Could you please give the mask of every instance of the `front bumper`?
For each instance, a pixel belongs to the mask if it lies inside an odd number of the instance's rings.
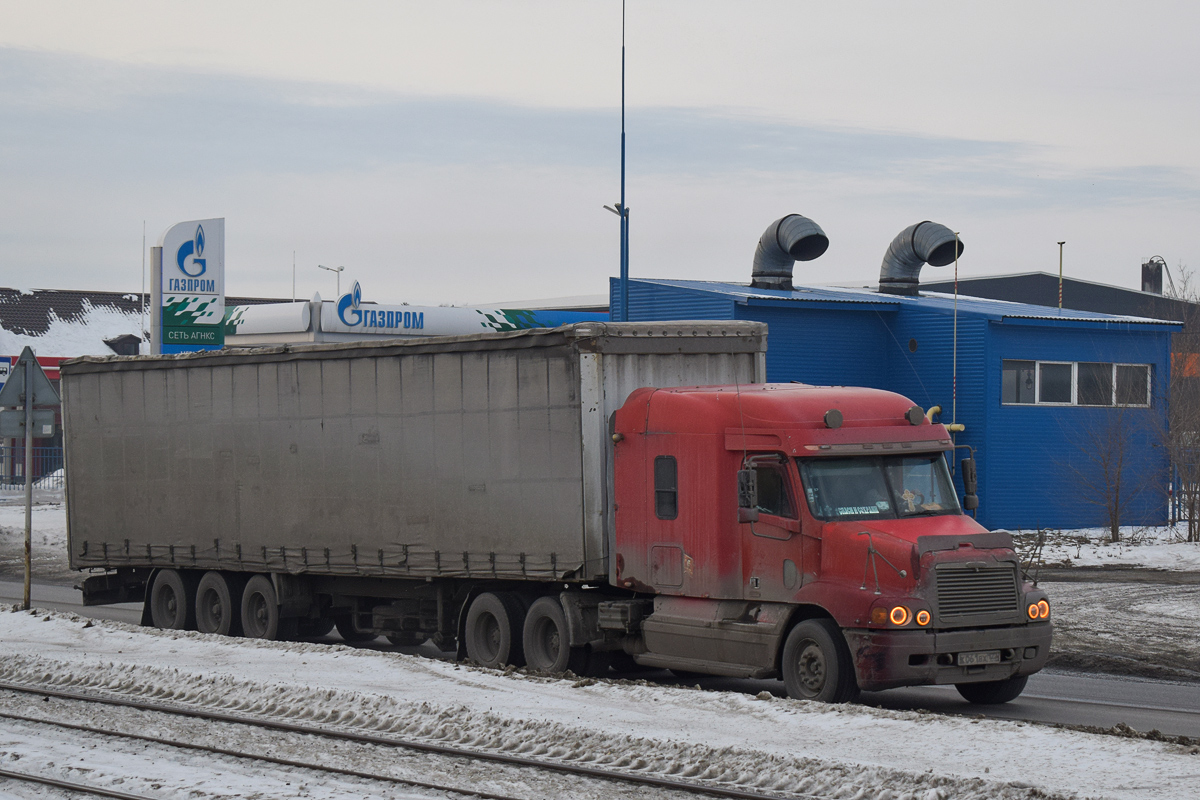
[[[859,687],[868,691],[916,685],[970,683],[1002,680],[1019,675],[1029,675],[1043,668],[1048,658],[1052,635],[1052,623],[1044,622],[1015,626],[944,631],[847,629],[845,636],[853,658]],[[957,665],[959,653],[999,650],[1001,654],[1001,663],[971,666]]]

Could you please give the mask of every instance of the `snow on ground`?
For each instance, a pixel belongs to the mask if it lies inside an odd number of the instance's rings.
[[[831,706],[761,695],[707,692],[633,682],[595,682],[494,671],[406,655],[302,643],[273,643],[87,622],[70,614],[0,612],[0,681],[42,681],[67,688],[152,696],[161,702],[181,702],[279,718],[488,747],[609,766],[681,774],[726,772],[767,787],[866,800],[1044,797],[1046,792],[1068,797],[1145,798],[1194,798],[1200,747],[1085,733],[1022,723],[881,710],[860,706]]]
[[[80,574],[69,569],[67,562],[66,523],[65,504],[60,502],[49,504],[34,504],[32,511],[32,550],[31,557],[34,577],[62,581],[75,579]],[[9,493],[0,497],[0,575],[14,576],[23,574],[25,511],[23,493],[14,497]]]
[[[1147,582],[1058,582],[1044,581],[1040,583],[1050,597],[1055,630],[1049,665],[1059,668],[1194,681],[1200,680],[1200,585],[1175,585]]]
[[[1200,571],[1200,542],[1187,542],[1187,522],[1182,522],[1173,526],[1151,527],[1124,527],[1120,529],[1121,539],[1120,543],[1109,543],[1109,529],[1051,530],[1043,531],[1045,539],[1039,554],[1037,547],[1038,531],[1012,531],[1024,560],[1049,567],[1130,567],[1165,570]]]

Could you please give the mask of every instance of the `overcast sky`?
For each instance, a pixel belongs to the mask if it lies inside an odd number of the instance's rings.
[[[170,224],[191,218],[226,217],[227,293],[289,297],[295,250],[300,296],[334,296],[334,278],[315,265],[345,265],[342,285],[361,280],[365,300],[432,304],[502,301],[604,292],[618,269],[618,219],[601,208],[619,199],[620,1],[411,3],[0,2],[0,286],[140,291],[143,220],[152,244]],[[627,14],[628,203],[631,209],[631,271],[634,276],[747,281],[755,242],[770,222],[789,212],[820,222],[832,243],[821,260],[796,266],[796,282],[874,282],[887,244],[904,226],[929,218],[961,232],[966,249],[959,268],[964,276],[1057,269],[1060,239],[1070,276],[1136,287],[1144,258],[1161,254],[1171,266],[1200,267],[1200,14],[1195,3],[1009,2],[670,2],[628,1]],[[951,270],[926,267],[926,279],[948,278]]]

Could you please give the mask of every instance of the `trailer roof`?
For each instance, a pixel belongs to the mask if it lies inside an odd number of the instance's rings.
[[[763,352],[766,348],[767,324],[758,322],[719,320],[621,323],[601,322],[582,322],[551,329],[534,329],[452,336],[395,339],[378,341],[296,344],[157,355],[121,356],[85,356],[62,361],[62,374],[108,371],[163,369],[199,366],[218,366],[275,361],[313,360],[501,350],[568,347],[584,352],[635,353],[649,354]]]

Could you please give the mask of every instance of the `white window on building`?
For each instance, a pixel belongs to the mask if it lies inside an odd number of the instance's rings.
[[[1004,359],[1002,366],[1001,403],[1016,405],[1067,405],[1101,407],[1124,406],[1147,407],[1151,405],[1151,366],[1146,364],[1120,364],[1104,362],[1065,362]]]

